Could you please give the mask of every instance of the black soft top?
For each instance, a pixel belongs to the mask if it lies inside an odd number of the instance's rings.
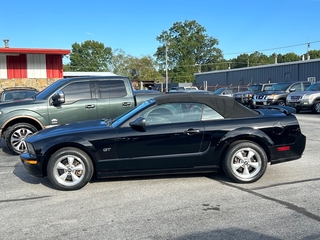
[[[181,93],[179,94],[166,94],[161,96],[155,97],[157,104],[181,102],[190,103],[201,103],[206,105],[210,107],[216,111],[225,118],[235,118],[254,117],[260,114],[259,113],[250,109],[235,101],[232,97],[220,96],[210,94],[192,93]]]

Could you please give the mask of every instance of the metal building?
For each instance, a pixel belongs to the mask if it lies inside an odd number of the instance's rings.
[[[313,82],[320,81],[320,59],[311,59],[313,60],[295,61],[295,62],[271,64],[267,65],[233,69],[215,71],[199,73],[195,73],[195,84],[198,88],[213,91],[221,87],[226,87],[230,86],[235,87],[243,87],[251,84],[264,83],[272,82],[271,83],[283,82],[298,81],[309,81]]]

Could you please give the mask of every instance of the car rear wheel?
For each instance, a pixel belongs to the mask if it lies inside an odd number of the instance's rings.
[[[18,123],[9,128],[6,132],[5,139],[6,146],[9,151],[14,154],[20,154],[26,151],[26,144],[25,139],[33,134],[38,131],[38,129],[32,125],[27,123]]]
[[[224,172],[231,178],[235,181],[239,183],[249,183],[254,182],[261,178],[265,172],[267,167],[267,157],[264,150],[258,145],[250,141],[237,141],[230,146],[226,153],[222,163]]]
[[[320,112],[320,102],[315,102],[313,106],[312,107],[312,112],[315,113],[319,114]]]
[[[93,164],[89,156],[83,151],[77,148],[70,147],[66,147],[59,150],[53,154],[49,160],[47,167],[47,175],[50,181],[57,189],[62,190],[77,190],[85,186],[89,182],[92,177],[93,173]]]

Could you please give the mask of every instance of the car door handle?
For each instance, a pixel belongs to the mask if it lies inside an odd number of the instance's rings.
[[[84,106],[86,107],[84,108],[90,109],[95,108],[95,104],[89,104]]]
[[[185,130],[184,133],[188,135],[191,135],[200,133],[200,130],[198,129],[187,129],[189,130]]]
[[[122,105],[126,107],[129,106],[133,105],[132,104],[131,102],[123,102]]]

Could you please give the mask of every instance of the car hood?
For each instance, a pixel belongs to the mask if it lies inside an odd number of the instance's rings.
[[[248,94],[252,94],[257,92],[253,91],[244,91],[243,92],[239,92],[235,93],[235,95],[239,95]]]
[[[44,140],[42,139],[53,137],[60,137],[64,135],[69,135],[71,136],[78,133],[85,134],[85,132],[91,132],[104,130],[111,129],[109,126],[107,126],[104,119],[101,119],[97,120],[91,120],[75,122],[67,124],[65,124],[53,127],[42,130],[36,133],[30,137],[30,141],[36,141],[39,139]]]
[[[291,93],[288,95],[293,96],[299,96],[307,94],[316,94],[316,93],[320,94],[320,92],[318,91],[304,91],[300,92],[297,92]]]
[[[262,92],[255,94],[258,95],[267,95],[278,94],[282,94],[287,92],[283,91],[264,91],[266,92]]]

